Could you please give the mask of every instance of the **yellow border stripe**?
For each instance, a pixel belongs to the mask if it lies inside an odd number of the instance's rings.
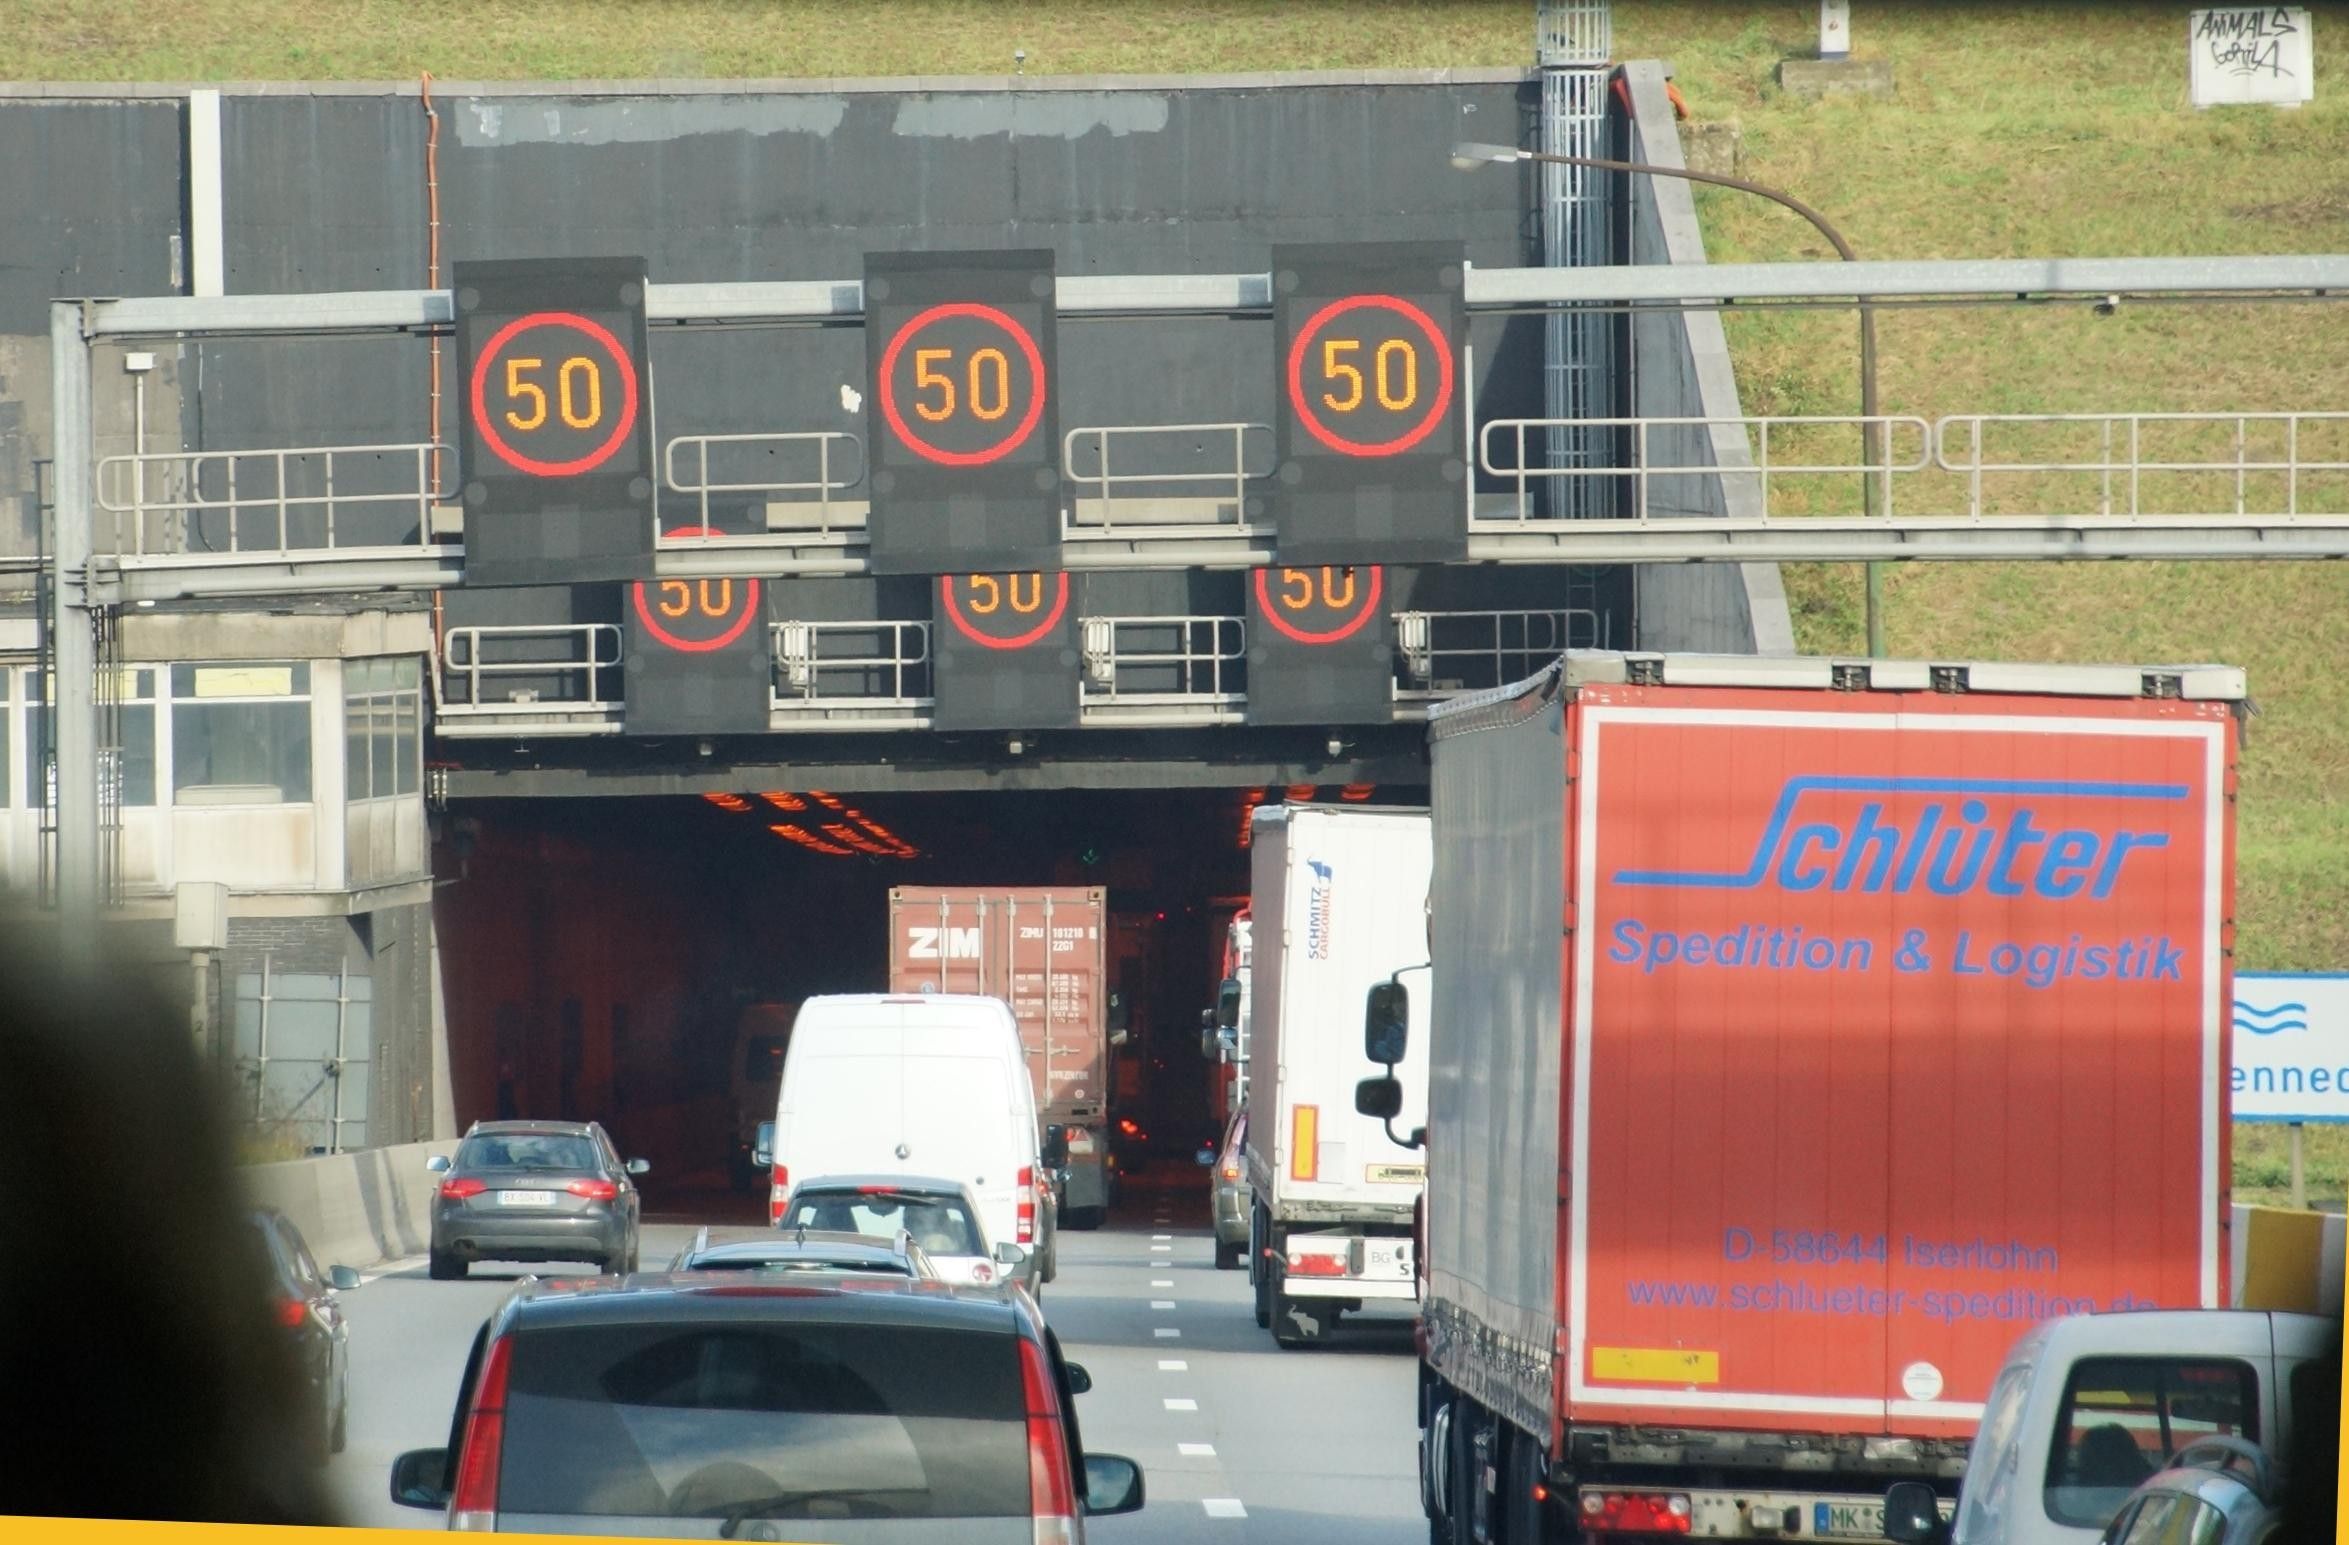
[[[1716,1385],[1720,1382],[1719,1352],[1710,1350],[1658,1349],[1596,1347],[1591,1350],[1592,1367],[1591,1376],[1596,1379],[1660,1383]]]
[[[1309,1104],[1299,1104],[1292,1107],[1291,1161],[1290,1173],[1293,1180],[1315,1181],[1318,1171],[1318,1106]]]

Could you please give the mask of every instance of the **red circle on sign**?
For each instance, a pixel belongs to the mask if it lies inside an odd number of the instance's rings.
[[[760,587],[757,578],[746,578],[742,614],[723,635],[707,640],[691,640],[674,635],[658,621],[646,601],[645,581],[636,581],[632,588],[632,601],[638,617],[653,636],[667,646],[688,653],[711,652],[725,647],[738,640],[751,624],[759,607]],[[665,534],[665,538],[723,535],[713,528],[695,526],[679,528]]]
[[[638,407],[638,384],[634,362],[610,330],[587,318],[568,312],[537,312],[517,318],[498,330],[480,350],[470,384],[470,402],[476,431],[497,455],[521,472],[540,477],[567,477],[590,472],[613,455],[634,425]],[[485,402],[486,376],[503,346],[519,332],[535,326],[557,326],[577,331],[602,345],[616,364],[623,388],[622,403],[616,426],[604,442],[583,456],[564,462],[547,462],[518,453],[499,435]]]
[[[1348,296],[1327,304],[1311,316],[1297,334],[1289,354],[1287,374],[1289,401],[1300,422],[1316,440],[1331,450],[1355,457],[1381,457],[1402,453],[1420,442],[1444,419],[1453,390],[1454,368],[1449,344],[1428,312],[1408,300],[1381,294]],[[1336,316],[1365,307],[1391,311],[1413,324],[1424,334],[1438,363],[1438,384],[1434,402],[1421,421],[1401,435],[1383,442],[1359,442],[1340,437],[1316,416],[1301,383],[1305,350],[1316,334]]]
[[[964,614],[954,595],[954,576],[940,576],[940,586],[950,619],[958,631],[974,642],[991,649],[1014,650],[1034,644],[1058,624],[1066,609],[1069,593],[1069,578],[1063,570],[1057,577],[1056,597],[1050,612],[1041,623],[1026,633],[1010,639],[997,638],[978,629]]]
[[[1356,614],[1336,628],[1320,632],[1311,632],[1300,629],[1283,620],[1276,609],[1268,591],[1268,569],[1260,569],[1255,572],[1255,589],[1263,616],[1278,632],[1299,643],[1318,646],[1342,641],[1359,631],[1373,614],[1383,589],[1383,565],[1368,565],[1368,593]]]
[[[994,462],[1021,445],[1039,422],[1048,385],[1041,350],[1032,336],[1014,318],[994,307],[972,301],[937,304],[920,312],[897,330],[884,354],[878,372],[878,393],[883,416],[902,444],[928,460],[948,466],[976,466]],[[1016,341],[1031,370],[1034,389],[1024,418],[1006,437],[991,446],[972,452],[953,452],[930,444],[910,428],[897,408],[892,373],[906,342],[933,322],[953,317],[970,317],[992,323]]]

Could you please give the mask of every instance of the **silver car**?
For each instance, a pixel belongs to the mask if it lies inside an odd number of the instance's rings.
[[[432,1156],[426,1168],[443,1175],[432,1207],[429,1275],[436,1279],[461,1278],[474,1261],[587,1261],[607,1273],[626,1273],[637,1268],[641,1203],[634,1179],[650,1168],[642,1159],[623,1162],[602,1127],[596,1123],[502,1121],[475,1123],[452,1158]]]
[[[980,1286],[1013,1283],[1038,1293],[1037,1258],[1018,1244],[988,1240],[975,1196],[961,1181],[935,1177],[870,1174],[813,1177],[793,1185],[777,1223],[777,1228],[860,1233],[886,1240],[907,1232],[946,1282]]]
[[[1250,1193],[1246,1168],[1247,1117],[1244,1108],[1231,1116],[1213,1161],[1211,1199],[1215,1241],[1215,1265],[1220,1270],[1237,1269],[1243,1265],[1250,1235]]]
[[[900,1230],[893,1240],[859,1233],[774,1228],[714,1230],[704,1225],[691,1243],[671,1261],[671,1272],[702,1271],[800,1272],[891,1276],[926,1281],[942,1280],[936,1267],[908,1232]]]

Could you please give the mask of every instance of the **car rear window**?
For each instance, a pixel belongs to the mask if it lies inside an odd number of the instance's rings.
[[[948,1196],[898,1195],[845,1190],[808,1190],[796,1195],[780,1227],[854,1233],[893,1239],[900,1228],[907,1230],[926,1255],[964,1257],[986,1254],[976,1222],[958,1198]]]
[[[510,1374],[500,1490],[500,1511],[519,1514],[646,1518],[967,1518],[1025,1516],[1029,1503],[1024,1401],[1014,1336],[940,1328],[787,1323],[760,1324],[568,1326],[518,1330]]]
[[[574,1171],[592,1171],[600,1168],[594,1144],[585,1136],[558,1134],[504,1134],[469,1137],[460,1148],[454,1167],[461,1171],[506,1168]]]
[[[2216,1435],[2258,1440],[2256,1377],[2248,1363],[2221,1358],[2086,1358],[2072,1368],[2058,1416],[2045,1490],[2046,1511],[2055,1522],[2102,1529],[2117,1513],[2132,1491],[2189,1443]]]
[[[853,1272],[864,1274],[907,1276],[913,1275],[907,1262],[899,1258],[880,1256],[812,1256],[803,1252],[784,1251],[772,1254],[737,1253],[697,1256],[689,1262],[689,1270],[748,1271]]]

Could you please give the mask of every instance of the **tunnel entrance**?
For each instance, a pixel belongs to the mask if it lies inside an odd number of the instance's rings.
[[[685,1207],[740,1185],[736,1136],[743,1109],[774,1097],[757,1076],[792,1005],[817,994],[883,990],[888,984],[887,892],[896,885],[1104,886],[1111,906],[1110,972],[1129,1034],[1112,1058],[1113,1113],[1131,1162],[1183,1159],[1216,1136],[1222,1073],[1199,1055],[1200,1011],[1213,1005],[1227,921],[1248,894],[1247,813],[1284,797],[1370,798],[1368,789],[1292,789],[1006,791],[838,796],[805,789],[662,797],[470,800],[451,805],[436,856],[438,920],[457,1122],[521,1116],[602,1121],[629,1155],[653,1160],[648,1206]],[[1379,802],[1411,802],[1421,791],[1379,789]]]

